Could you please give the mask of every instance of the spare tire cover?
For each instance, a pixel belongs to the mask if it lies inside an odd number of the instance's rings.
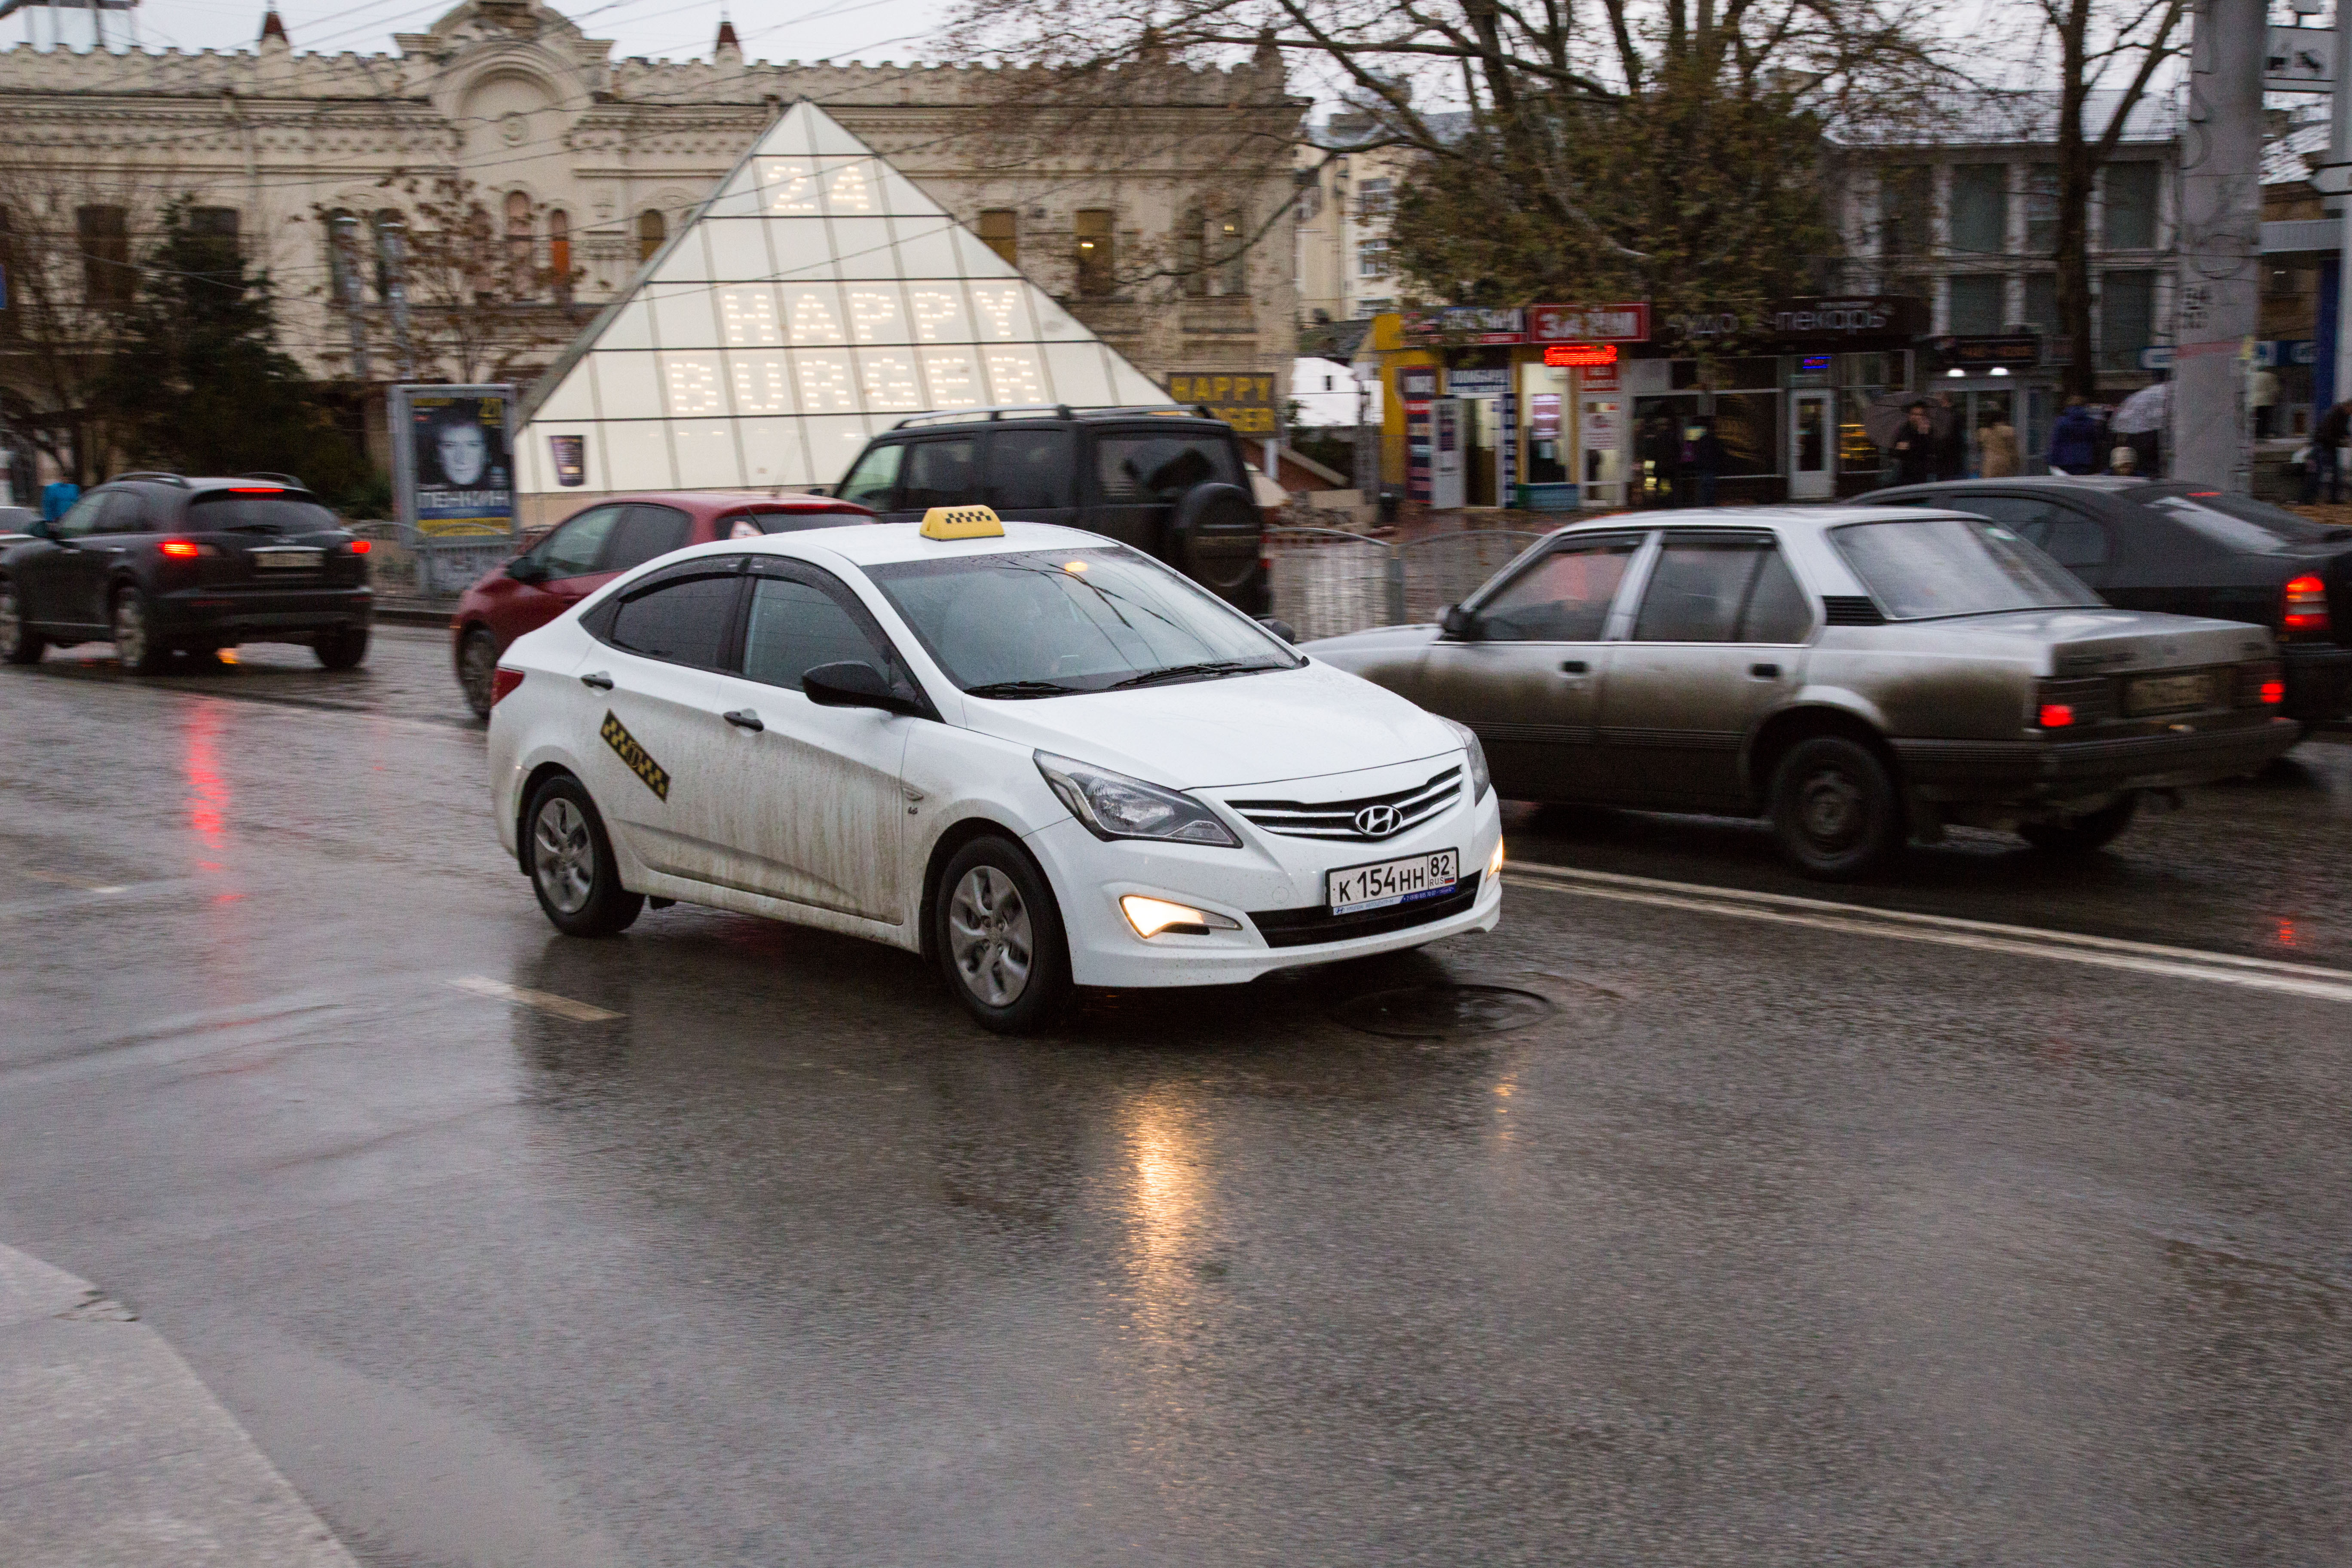
[[[1249,584],[1260,563],[1264,525],[1258,509],[1246,491],[1232,483],[1212,482],[1196,486],[1178,499],[1170,525],[1166,554],[1169,563],[1223,598],[1234,599]]]

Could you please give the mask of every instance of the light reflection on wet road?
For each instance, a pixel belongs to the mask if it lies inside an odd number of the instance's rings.
[[[371,669],[336,678],[262,649],[232,672],[134,683],[67,656],[0,677],[0,935],[9,952],[0,1062],[0,1238],[98,1281],[171,1337],[326,1518],[370,1563],[2318,1563],[2352,1540],[2352,1124],[2346,1005],[1517,889],[1493,937],[1229,992],[1100,997],[1056,1037],[1008,1043],[976,1033],[905,954],[685,907],[594,945],[555,938],[488,828],[479,761],[435,634],[384,628]],[[1916,855],[1903,878],[1838,898],[2237,952],[2352,965],[2344,895],[2349,752],[2307,747],[2289,774],[2199,795],[2087,871],[2060,875],[1983,839]],[[1520,816],[1513,851],[1635,874],[1790,890],[1752,828],[1685,818]],[[1528,993],[1475,1037],[1367,1031],[1341,1020],[1351,1000],[1431,981]],[[560,1016],[530,994],[616,1015]]]

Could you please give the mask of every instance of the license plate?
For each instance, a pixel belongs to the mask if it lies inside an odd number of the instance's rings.
[[[1338,915],[1417,901],[1454,891],[1458,882],[1459,851],[1446,849],[1327,872],[1327,900],[1329,914]]]
[[[2210,699],[2211,679],[2208,672],[2201,671],[2181,674],[2132,679],[2126,689],[2126,706],[2127,713],[2137,715],[2185,710],[2205,707]]]
[[[314,548],[254,551],[250,557],[257,570],[315,570],[320,565],[323,552]]]

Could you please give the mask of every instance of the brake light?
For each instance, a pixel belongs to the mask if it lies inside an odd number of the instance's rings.
[[[2260,688],[2259,700],[2262,705],[2273,706],[2283,703],[2286,692],[2283,680],[2273,679],[2263,682]]]
[[[523,683],[525,671],[502,666],[494,668],[491,698],[492,707]]]
[[[2061,703],[2042,703],[2038,710],[2038,722],[2042,729],[2059,729],[2072,726],[2074,721],[2074,710],[2071,705]]]
[[[356,539],[349,542],[347,548],[350,553],[356,555],[364,555],[371,552],[371,542],[365,539]]]
[[[2326,631],[2331,627],[2326,585],[2318,575],[2306,574],[2293,578],[2284,584],[2283,595],[2282,626],[2287,631],[2311,633]]]
[[[269,486],[266,487],[241,487],[232,488],[227,493],[241,495],[280,495],[284,493],[283,487]]]
[[[200,547],[195,542],[179,539],[166,539],[158,546],[163,555],[173,559],[184,560],[194,560],[200,554]]]

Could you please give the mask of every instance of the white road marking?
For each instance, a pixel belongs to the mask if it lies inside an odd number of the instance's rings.
[[[124,885],[101,885],[92,884],[76,878],[27,867],[20,867],[16,869],[24,876],[54,885],[66,887],[94,894],[111,894],[124,891]]]
[[[1538,867],[1514,862],[1506,870],[1511,883],[1551,891],[1837,931],[2032,957],[2352,1003],[2352,971],[2041,929],[1565,868]]]
[[[559,995],[513,985],[486,976],[471,975],[451,979],[448,984],[478,995],[530,1006],[574,1022],[590,1023],[614,1020],[625,1015]]]

